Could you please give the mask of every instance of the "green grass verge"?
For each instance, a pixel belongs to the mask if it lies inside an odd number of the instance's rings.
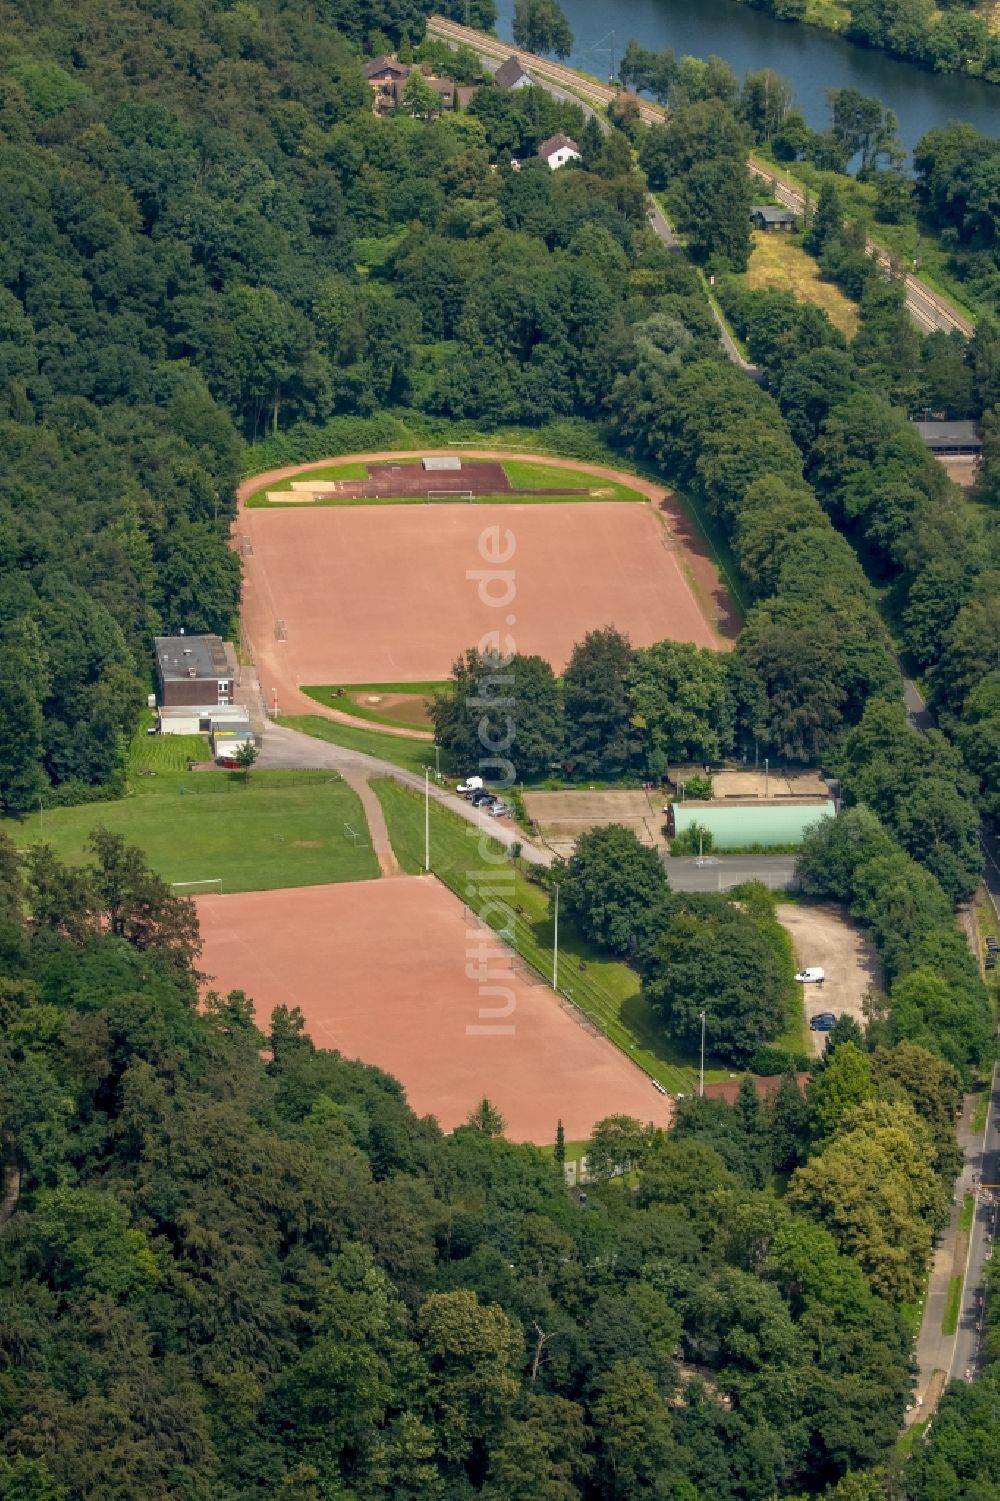
[[[559,988],[644,1070],[671,1091],[691,1092],[696,1078],[691,1059],[670,1043],[640,993],[638,977],[626,965],[606,957],[584,941],[566,921],[560,924]],[[518,953],[543,976],[552,976],[553,925],[546,892],[510,865],[497,864],[495,874],[504,870],[504,893],[510,892],[515,944]],[[478,849],[480,835],[476,828],[444,808],[431,804],[431,869],[464,903],[469,901],[469,887],[483,867],[484,858]],[[393,847],[402,867],[413,874],[423,868],[424,834],[423,799],[389,779],[376,779],[372,784],[384,811]],[[498,911],[492,914],[491,927],[498,928],[511,920]],[[728,1070],[713,1069],[706,1077],[728,1078]]]
[[[895,1453],[905,1458],[913,1448],[916,1443],[922,1436],[928,1425],[929,1419],[925,1419],[914,1423],[903,1430],[895,1446]]]
[[[553,465],[548,465],[522,460],[504,460],[502,466],[512,487],[539,488],[562,486],[587,489],[595,498],[628,501],[642,501],[646,498],[639,492],[619,482]],[[582,496],[566,496],[568,500],[582,500]],[[555,497],[536,497],[543,501]],[[515,497],[515,499],[528,499],[531,497]]]
[[[67,863],[82,863],[89,859],[87,840],[96,827],[106,827],[142,850],[154,870],[171,883],[221,878],[224,893],[377,878],[380,870],[372,849],[355,849],[344,837],[345,822],[362,832],[367,827],[360,801],[351,788],[328,772],[253,772],[245,784],[239,774],[157,771],[155,776],[138,777],[135,793],[120,800],[57,809],[17,822],[5,820],[3,826],[20,849],[44,841]]]
[[[959,1228],[960,1232],[968,1233],[971,1229],[974,1221],[976,1200],[973,1194],[965,1194],[959,1220]]]
[[[988,1117],[990,1099],[988,1091],[981,1095],[977,1102],[972,1116],[971,1127],[973,1135],[977,1136],[982,1134],[985,1130]]]
[[[318,716],[307,715],[291,716],[282,715],[279,722],[293,729],[335,745],[339,745],[389,762],[423,777],[425,766],[435,769],[435,749],[431,741],[387,734],[374,729],[357,728]],[[450,770],[447,757],[442,751],[440,758],[442,773]]]
[[[947,1336],[954,1335],[957,1330],[961,1301],[963,1282],[962,1275],[956,1274],[950,1278],[947,1301],[942,1323],[942,1333]]]
[[[397,727],[411,731],[430,731],[430,722],[425,719],[422,723],[385,712],[365,703],[359,702],[351,695],[358,693],[391,694],[404,694],[425,698],[443,691],[448,685],[443,682],[416,684],[343,684],[344,693],[338,697],[338,685],[303,686],[302,691],[317,702],[364,721]]]

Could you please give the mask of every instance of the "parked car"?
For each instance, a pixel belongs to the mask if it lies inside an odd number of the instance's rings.
[[[832,1012],[825,1012],[814,1015],[810,1020],[809,1025],[812,1030],[817,1031],[831,1031],[836,1024],[837,1018]]]
[[[456,789],[457,793],[464,796],[469,796],[473,793],[483,789],[483,779],[478,776],[469,776],[464,781],[459,783]]]
[[[473,806],[477,807],[492,803],[496,800],[494,795],[484,790],[480,790],[472,793],[469,799]]]
[[[492,803],[488,810],[492,816],[499,817],[510,816],[512,812],[511,808],[501,800],[498,799]]]
[[[794,975],[795,981],[804,984],[823,984],[825,977],[825,972],[822,967],[814,966],[809,966]]]

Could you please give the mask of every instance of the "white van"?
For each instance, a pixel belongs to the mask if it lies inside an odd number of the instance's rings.
[[[806,967],[795,975],[795,981],[799,983],[808,984],[822,984],[825,979],[825,972],[823,968],[819,967]]]
[[[466,778],[463,782],[459,783],[456,790],[459,795],[468,795],[476,791],[484,790],[484,783],[482,778],[478,776],[471,776]]]

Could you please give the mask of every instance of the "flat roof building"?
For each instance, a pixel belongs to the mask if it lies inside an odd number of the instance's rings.
[[[982,448],[982,436],[978,425],[974,420],[946,421],[929,420],[912,422],[913,426],[926,446],[935,454],[973,455],[979,454]]]
[[[159,703],[165,706],[206,706],[232,703],[236,669],[235,653],[231,645],[215,635],[175,636],[154,639]]]
[[[462,461],[459,456],[445,455],[437,456],[427,456],[422,459],[422,469],[427,472],[451,472],[462,471]]]

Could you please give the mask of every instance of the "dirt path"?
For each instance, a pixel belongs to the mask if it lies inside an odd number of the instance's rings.
[[[822,1011],[850,1015],[863,1025],[863,1002],[866,992],[877,983],[878,969],[874,950],[860,926],[836,907],[783,904],[777,907],[777,916],[792,938],[798,967],[823,967],[826,977],[823,985],[802,986],[807,1017]],[[809,1031],[810,1045],[814,1054],[820,1056],[825,1046],[825,1033]]]
[[[389,878],[398,877],[404,874],[395,856],[381,804],[364,773],[346,769],[343,773],[344,780],[357,794],[362,804],[367,822],[373,849],[379,863],[381,875]]]
[[[739,615],[721,579],[718,566],[695,522],[662,485],[603,466],[541,454],[519,453],[489,449],[461,449],[464,458],[498,461],[511,457],[627,484],[655,504],[690,586],[721,645],[729,646],[739,631]],[[317,715],[364,730],[366,722],[315,701],[303,693],[294,669],[288,666],[277,642],[271,640],[269,623],[278,616],[268,595],[267,577],[252,552],[244,556],[244,625],[250,639],[268,707],[276,697],[280,713]],[[260,489],[337,462],[346,464],[423,457],[436,450],[426,449],[339,455],[257,474],[244,480],[237,489],[239,509],[233,528],[233,546],[242,553],[241,538],[247,527],[246,500]],[[429,743],[433,738],[428,732],[378,725],[378,732]]]

